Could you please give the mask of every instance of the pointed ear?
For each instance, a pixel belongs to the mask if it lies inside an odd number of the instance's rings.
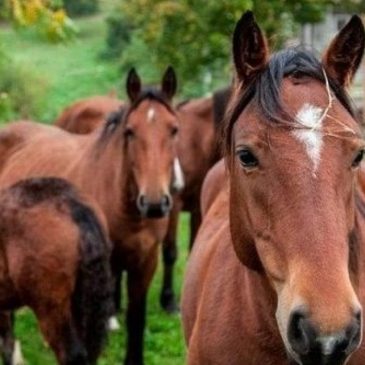
[[[256,22],[253,13],[250,11],[246,11],[236,25],[233,36],[233,56],[236,72],[239,80],[244,84],[248,83],[265,67],[268,60],[269,54],[266,40],[261,30]]]
[[[166,70],[164,75],[162,79],[161,88],[161,90],[169,100],[171,100],[175,94],[177,89],[177,79],[175,71],[173,67],[169,66]]]
[[[322,61],[327,73],[341,85],[345,87],[349,86],[356,72],[359,67],[364,53],[365,37],[364,27],[360,17],[356,15],[354,15],[341,31],[336,35],[323,57]]]
[[[134,68],[133,68],[129,71],[126,83],[126,87],[127,93],[129,98],[132,103],[137,99],[141,91],[141,81],[139,76]]]

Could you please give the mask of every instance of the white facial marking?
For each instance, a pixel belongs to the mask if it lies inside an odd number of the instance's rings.
[[[313,168],[314,174],[317,169],[320,161],[320,157],[323,139],[323,133],[321,132],[322,122],[323,109],[319,107],[306,103],[302,107],[299,111],[296,116],[297,121],[306,129],[299,129],[292,132],[296,138],[304,144],[307,153],[309,157],[313,163]]]
[[[185,185],[183,173],[180,162],[178,158],[175,158],[174,163],[173,169],[174,171],[174,175],[173,188],[177,191],[181,191],[184,187]]]
[[[155,111],[152,107],[150,108],[149,109],[147,113],[147,120],[148,122],[152,122],[154,119],[155,115]]]

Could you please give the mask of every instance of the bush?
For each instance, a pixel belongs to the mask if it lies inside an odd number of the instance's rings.
[[[0,48],[0,122],[24,118],[37,118],[40,114],[43,106],[45,93],[45,84],[43,80],[28,71],[29,69],[13,63],[4,53]]]
[[[116,11],[116,15],[112,15],[107,18],[107,29],[106,44],[106,48],[102,55],[107,58],[118,58],[130,42],[131,38],[132,28],[131,23]]]
[[[71,17],[74,16],[80,16],[94,14],[98,12],[99,8],[99,0],[63,0],[64,6],[67,12]]]

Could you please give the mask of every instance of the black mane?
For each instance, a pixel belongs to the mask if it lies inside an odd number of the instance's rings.
[[[277,52],[272,56],[265,69],[248,85],[239,91],[232,106],[226,116],[225,141],[226,147],[229,147],[231,143],[231,135],[234,124],[240,115],[249,103],[253,102],[264,115],[268,122],[280,125],[294,126],[294,117],[287,112],[282,104],[280,96],[280,87],[284,78],[288,76],[293,76],[299,78],[303,76],[308,76],[321,82],[326,83],[322,64],[310,51],[298,48],[290,48],[285,50]],[[355,113],[350,99],[344,88],[328,75],[327,76],[330,88],[336,97],[355,119]]]
[[[233,87],[229,86],[218,90],[213,93],[213,105],[214,125],[217,131],[221,130],[221,126],[224,121],[224,118],[227,107],[231,96],[232,88]]]

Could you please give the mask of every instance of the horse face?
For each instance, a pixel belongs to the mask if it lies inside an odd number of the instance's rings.
[[[281,102],[288,114],[294,117],[295,121],[280,123],[267,120],[258,103],[248,103],[236,120],[229,136],[228,148],[230,172],[230,202],[231,208],[230,219],[232,238],[236,253],[243,263],[267,276],[277,296],[276,317],[278,327],[287,351],[291,358],[301,364],[330,364],[337,365],[344,364],[353,351],[360,345],[362,334],[362,320],[361,307],[356,294],[356,280],[358,276],[358,259],[354,253],[357,247],[354,192],[357,169],[362,158],[364,146],[358,125],[339,100],[332,96],[325,84],[307,75],[293,73],[283,78],[280,88]],[[250,33],[257,33],[251,40],[254,44],[253,53],[265,44],[257,25],[246,20],[244,31],[250,28]],[[246,52],[256,63],[256,69],[267,67],[266,54],[252,56],[252,52]],[[245,83],[248,73],[239,68],[247,65],[236,58],[238,81]],[[330,74],[337,66],[324,61],[323,67]],[[341,78],[334,73],[330,76],[343,85],[342,80],[348,80],[349,75]],[[356,21],[352,26],[363,34],[363,26]],[[236,34],[236,41],[246,43],[247,39],[243,36],[237,40]],[[238,48],[250,49],[251,45],[243,44]],[[327,59],[336,60],[336,55],[327,55]],[[332,46],[332,52],[339,52],[336,45]],[[343,44],[343,39],[336,38],[336,42]],[[349,65],[348,72],[353,74],[354,70]],[[363,44],[364,37],[357,37]],[[257,62],[261,56],[262,66]]]
[[[174,175],[174,166],[177,158],[176,151],[176,147],[178,131],[178,123],[175,115],[171,112],[162,104],[157,101],[145,99],[130,115],[125,128],[125,134],[127,141],[127,157],[131,166],[138,191],[137,206],[143,216],[159,218],[169,213],[172,206],[172,199],[170,193],[170,188]]]
[[[162,79],[160,90],[143,91],[140,78],[134,69],[129,72],[126,87],[131,106],[124,124],[124,136],[126,143],[126,157],[131,168],[138,192],[137,201],[137,206],[142,216],[150,218],[159,218],[168,214],[172,207],[172,200],[169,189],[177,184],[176,179],[180,178],[182,172],[177,157],[178,120],[171,106],[171,101],[176,91],[177,84],[175,72],[172,67],[168,67]]]

